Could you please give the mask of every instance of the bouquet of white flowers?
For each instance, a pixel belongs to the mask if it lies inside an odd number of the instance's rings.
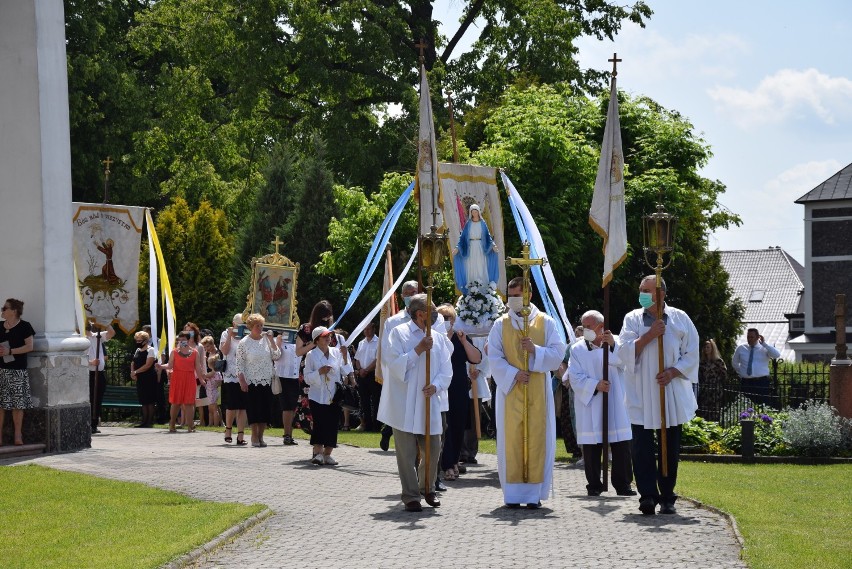
[[[456,307],[457,317],[468,326],[475,329],[482,329],[490,327],[496,319],[500,317],[506,310],[503,302],[497,293],[497,283],[492,281],[486,284],[473,280],[468,286],[468,294],[463,296],[459,297]]]

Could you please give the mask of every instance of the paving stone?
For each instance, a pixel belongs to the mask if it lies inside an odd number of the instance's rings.
[[[220,433],[203,432],[170,434],[163,430],[101,427],[102,434],[92,437],[92,448],[73,453],[42,456],[15,464],[36,464],[115,479],[140,482],[207,500],[266,504],[274,513],[264,521],[195,562],[192,567],[205,568],[356,567],[407,568],[420,564],[438,567],[490,568],[511,565],[522,567],[585,567],[693,569],[697,566],[717,569],[745,568],[734,533],[722,516],[681,499],[676,516],[642,516],[635,497],[586,497],[583,469],[556,464],[552,494],[540,510],[509,510],[504,507],[496,472],[496,456],[482,454],[457,481],[444,483],[450,488],[441,496],[442,506],[435,510],[424,503],[422,514],[403,511],[394,453],[343,446],[334,451],[339,467],[310,465],[310,447],[306,444],[283,447],[277,438],[266,448],[225,446]]]

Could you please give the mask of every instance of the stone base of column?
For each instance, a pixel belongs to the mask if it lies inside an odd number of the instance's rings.
[[[829,403],[838,410],[840,416],[848,418],[852,418],[852,361],[846,360],[833,360],[830,367]]]
[[[87,403],[59,407],[37,408],[25,410],[22,431],[23,439],[26,444],[45,444],[45,452],[66,452],[75,451],[91,447],[90,407]],[[6,446],[12,444],[14,435],[11,412],[7,412],[3,433],[3,440]]]

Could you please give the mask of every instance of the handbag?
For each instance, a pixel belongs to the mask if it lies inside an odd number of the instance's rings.
[[[338,384],[332,401],[344,409],[352,411],[360,408],[357,390],[353,385]]]
[[[272,376],[271,381],[271,389],[273,394],[276,395],[280,394],[282,391],[282,387],[280,379],[277,374]]]
[[[217,359],[214,363],[213,370],[224,374],[227,368],[227,360],[221,359]]]

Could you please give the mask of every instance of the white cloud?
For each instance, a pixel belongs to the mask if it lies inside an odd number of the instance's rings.
[[[619,71],[619,77],[633,75],[644,84],[656,81],[688,78],[693,81],[696,76],[719,79],[730,79],[734,74],[733,58],[749,51],[749,44],[737,35],[729,33],[703,34],[689,34],[674,38],[665,37],[652,29],[643,29],[634,24],[625,25],[613,41],[601,41],[588,37],[578,40],[580,66],[603,69],[609,66],[606,62],[614,51],[627,56]]]
[[[797,199],[836,173],[845,165],[834,159],[820,161],[814,161],[798,164],[782,172],[765,184],[765,192],[767,196],[776,199]]]
[[[852,80],[844,77],[832,77],[812,68],[804,70],[783,69],[770,76],[764,78],[754,90],[731,87],[717,86],[708,90],[708,94],[717,103],[717,110],[730,116],[737,125],[745,129],[764,124],[780,123],[790,118],[807,117],[814,114],[821,122],[829,125],[852,118]]]

